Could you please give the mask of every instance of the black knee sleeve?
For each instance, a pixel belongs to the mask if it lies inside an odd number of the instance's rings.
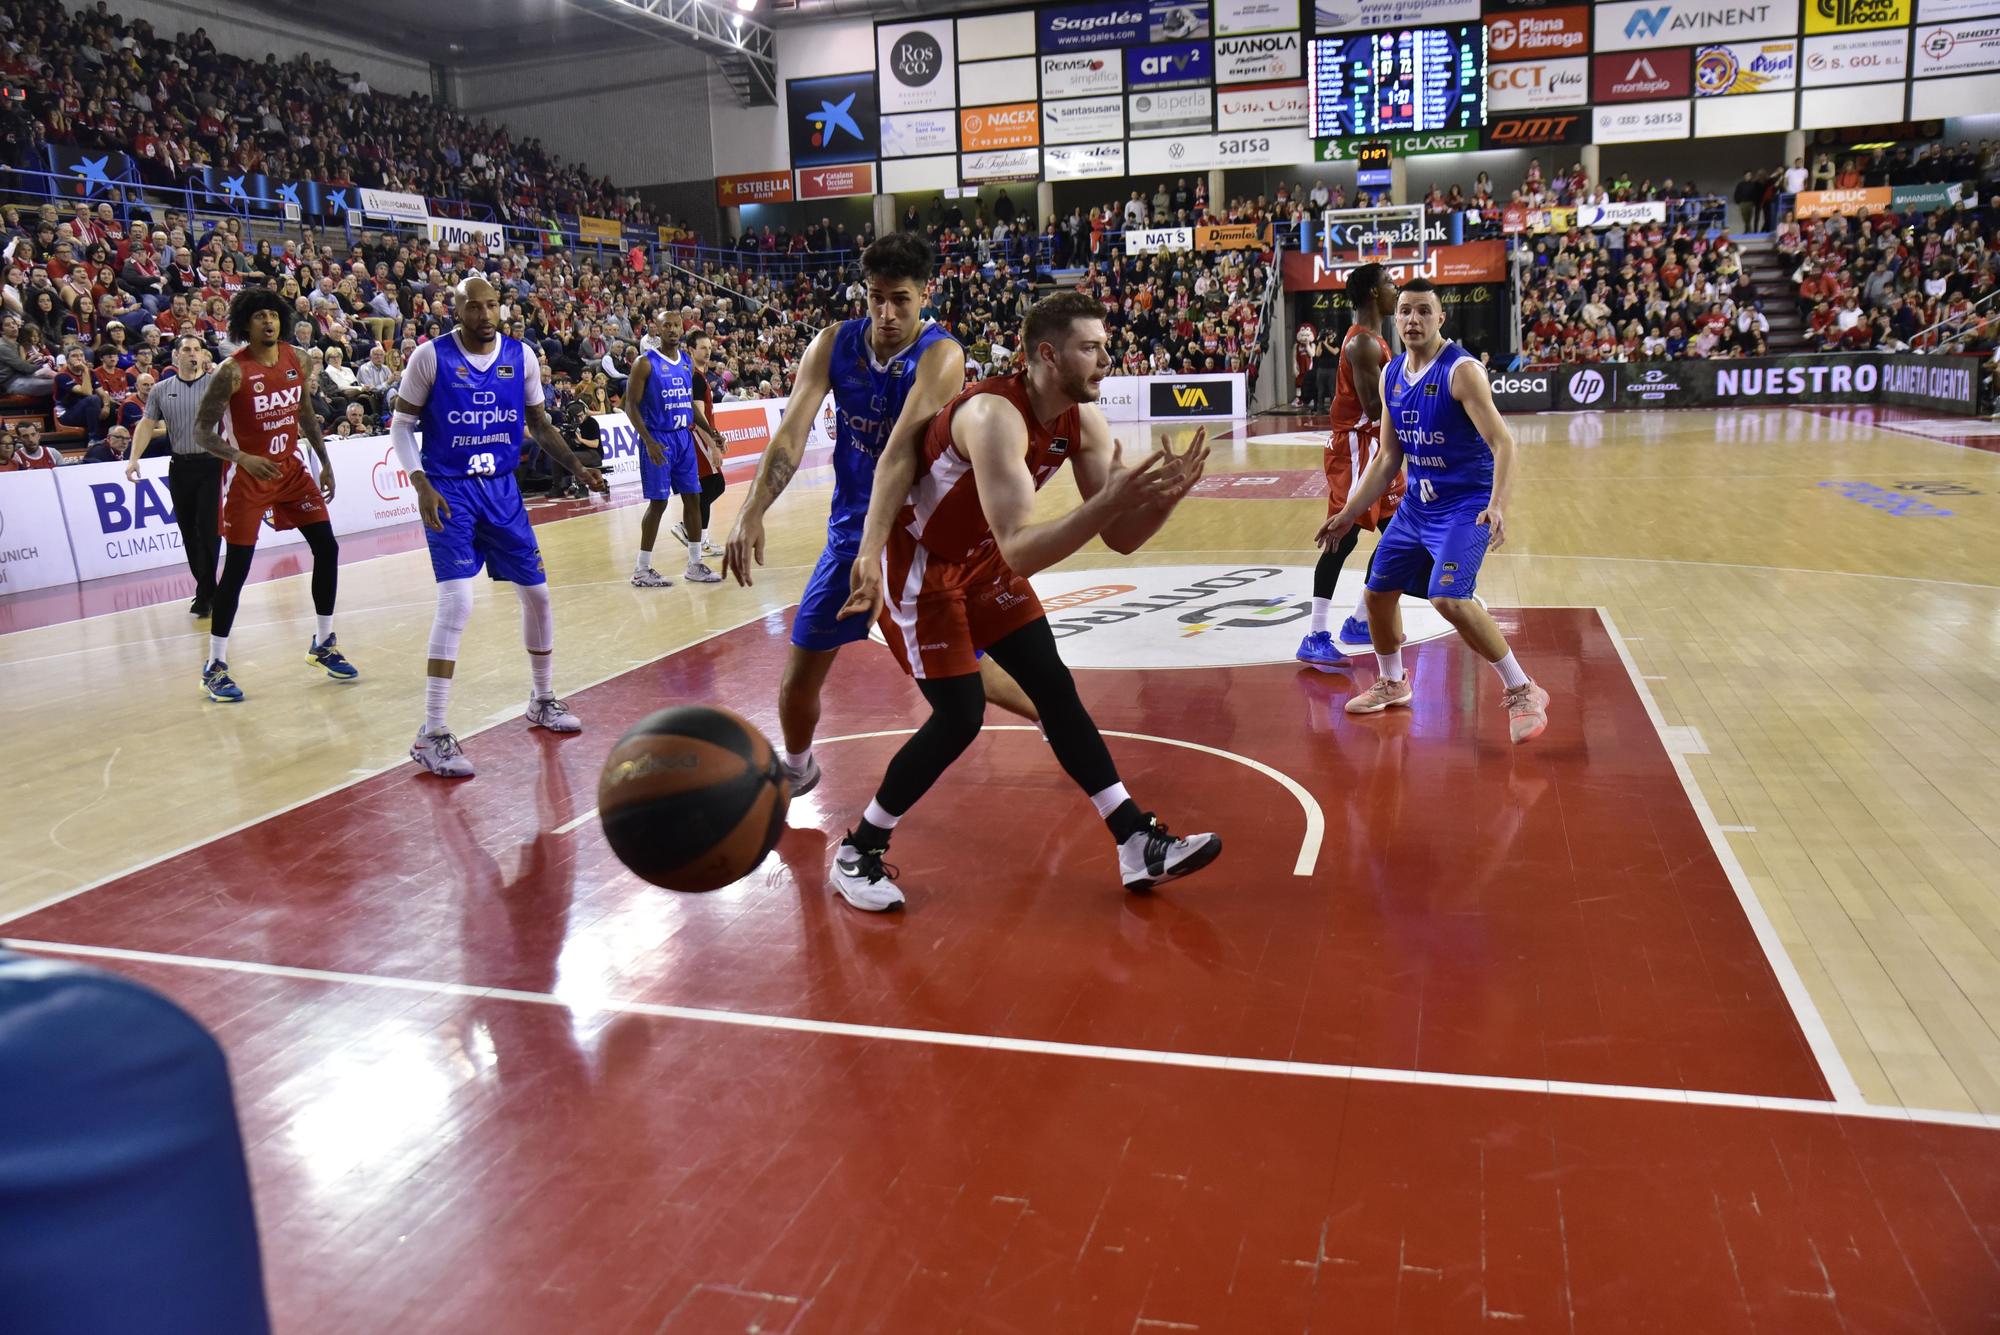
[[[992,645],[988,652],[1020,685],[1040,713],[1044,732],[1062,768],[1088,794],[1096,794],[1118,782],[1117,772],[1101,734],[1080,699],[1071,672],[1062,661],[1046,618],[1040,618]]]
[[[1358,544],[1358,528],[1351,528],[1335,547],[1323,550],[1315,566],[1313,582],[1313,598],[1331,598],[1334,594],[1339,574],[1346,559]]]
[[[894,756],[875,798],[884,810],[898,816],[905,814],[978,737],[986,705],[982,681],[977,675],[934,680],[921,680],[917,683],[933,712]]]
[[[339,546],[329,523],[321,522],[302,526],[301,532],[314,557],[311,590],[316,613],[321,616],[333,616],[336,601]]]
[[[255,552],[255,546],[230,544],[226,547],[222,570],[215,589],[211,610],[211,635],[226,638],[231,632],[241,593],[249,575]]]

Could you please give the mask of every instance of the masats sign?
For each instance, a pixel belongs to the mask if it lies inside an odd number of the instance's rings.
[[[1487,20],[1489,60],[1494,63],[1583,54],[1589,50],[1590,12],[1587,7],[1576,6],[1492,17]]]

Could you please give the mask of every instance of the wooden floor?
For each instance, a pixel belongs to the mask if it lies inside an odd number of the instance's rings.
[[[1862,1097],[1875,1104],[2000,1114],[2000,570],[2000,455],[1831,414],[1769,410],[1512,418],[1523,451],[1507,549],[1489,558],[1480,591],[1493,607],[1601,607],[1653,701],[1669,744],[1723,836]],[[419,716],[432,591],[426,556],[413,550],[352,561],[343,568],[337,630],[362,679],[338,686],[303,663],[312,623],[303,577],[275,578],[247,590],[232,646],[231,667],[250,700],[233,709],[205,703],[196,686],[205,640],[177,599],[0,635],[10,810],[0,842],[0,935],[5,918],[400,763]],[[783,617],[820,549],[829,478],[825,469],[804,473],[772,517],[769,561],[754,590],[725,586],[639,591],[626,583],[640,513],[627,504],[539,527],[556,594],[558,688],[575,690],[762,615]],[[1188,503],[1136,561],[1093,546],[1070,565],[1303,563],[1323,504],[1308,498],[1320,448],[1287,421],[1265,422],[1229,433],[1210,495]],[[462,734],[518,713],[527,682],[511,591],[485,587],[463,649],[452,719]],[[1043,502],[1061,506],[1073,494],[1063,480]],[[722,523],[733,517],[739,485],[719,504]]]

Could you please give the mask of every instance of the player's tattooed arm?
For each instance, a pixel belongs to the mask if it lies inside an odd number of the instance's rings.
[[[579,460],[549,416],[544,403],[526,406],[526,421],[530,436],[553,460],[590,489],[601,492],[608,492],[608,486],[598,470],[585,465]]]
[[[234,359],[225,359],[213,372],[198,408],[195,433],[197,444],[210,453],[231,463],[240,457],[240,451],[221,434],[221,426],[231,398],[240,384],[241,371]]]

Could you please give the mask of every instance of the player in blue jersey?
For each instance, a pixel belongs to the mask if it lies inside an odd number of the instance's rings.
[[[716,583],[722,578],[702,561],[702,491],[697,454],[694,363],[682,346],[682,315],[661,308],[653,313],[651,331],[659,348],[645,351],[632,365],[625,398],[629,417],[641,444],[639,461],[642,489],[649,503],[641,521],[641,538],[631,582],[635,587],[668,587],[673,581],[652,566],[654,544],[669,498],[680,497],[683,519],[675,531],[688,548],[684,578],[691,582]]]
[[[1366,691],[1346,702],[1349,714],[1372,714],[1411,703],[1412,690],[1403,665],[1399,598],[1404,591],[1427,597],[1467,644],[1493,665],[1501,680],[1512,740],[1517,743],[1539,736],[1547,725],[1548,693],[1528,678],[1475,591],[1484,555],[1505,542],[1505,521],[1516,443],[1496,407],[1482,366],[1463,347],[1442,337],[1443,308],[1431,281],[1419,278],[1402,286],[1394,318],[1405,349],[1381,372],[1383,423],[1379,450],[1343,506],[1319,531],[1321,547],[1337,545],[1408,463],[1406,496],[1377,543],[1366,582],[1369,628],[1381,676]]]
[[[927,240],[899,232],[872,242],[861,258],[869,316],[828,327],[815,335],[800,363],[789,401],[727,542],[723,568],[745,586],[752,584],[751,566],[764,563],[764,515],[800,466],[812,420],[830,390],[836,409],[833,494],[826,545],[803,594],[792,625],[790,654],[780,682],[778,708],[783,740],[782,758],[797,795],[809,790],[821,776],[810,746],[820,718],[820,691],[840,647],[867,638],[873,619],[867,615],[840,616],[850,593],[850,571],[860,547],[878,460],[893,443],[915,454],[930,420],[964,388],[964,350],[940,326],[920,318],[935,260]],[[990,660],[981,660],[981,675],[991,702],[1031,720],[1040,718],[1017,683]]]
[[[437,586],[437,607],[429,640],[424,721],[411,748],[411,757],[434,775],[469,778],[475,770],[446,724],[446,714],[460,639],[471,612],[474,579],[483,567],[493,579],[513,582],[520,600],[532,681],[526,716],[531,725],[559,733],[577,733],[582,725],[552,689],[553,618],[542,560],[515,478],[524,437],[530,433],[552,459],[592,490],[607,490],[601,474],[578,461],[546,412],[537,355],[498,329],[499,295],[484,278],[474,274],[454,289],[456,329],[418,347],[406,365],[393,408],[392,443],[416,490]]]

